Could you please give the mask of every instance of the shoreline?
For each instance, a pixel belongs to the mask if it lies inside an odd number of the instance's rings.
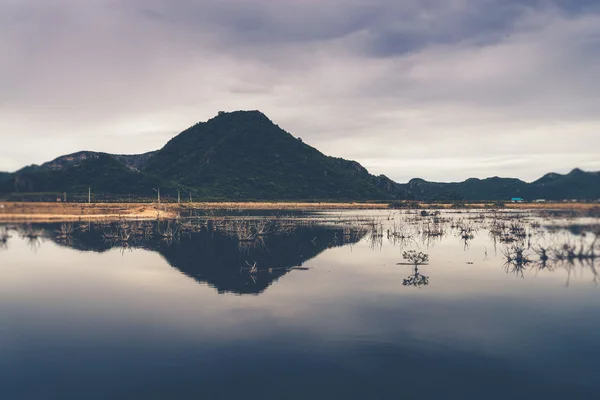
[[[284,203],[272,202],[205,202],[183,203],[161,203],[160,207],[155,203],[73,203],[51,202],[0,202],[0,222],[60,222],[110,220],[114,221],[123,219],[128,220],[137,220],[176,219],[183,213],[193,210],[229,210],[233,211],[252,210],[277,210],[300,211],[340,210],[382,210],[389,209],[388,203],[311,203],[289,202]]]
[[[333,203],[275,202],[206,202],[184,203],[161,203],[159,209],[157,203],[68,203],[54,202],[50,203],[34,202],[0,202],[0,222],[53,222],[114,220],[139,220],[174,219],[179,217],[180,213],[192,210],[223,210],[228,211],[259,210],[270,211],[277,210],[300,211],[355,210],[392,210],[388,203]],[[584,211],[600,207],[599,203],[507,203],[499,209],[533,210],[563,210]],[[479,209],[492,208],[493,203],[466,203],[464,208],[453,208],[452,204],[420,203],[413,203],[424,209]]]

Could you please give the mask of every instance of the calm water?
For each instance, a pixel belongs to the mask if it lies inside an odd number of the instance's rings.
[[[595,254],[600,253],[600,240],[594,241],[599,219],[486,213],[449,213],[422,216],[420,211],[326,213],[291,217],[192,219],[183,223],[82,224],[70,225],[0,226],[0,399],[400,399],[596,399],[600,397],[600,289],[597,285]],[[411,249],[429,257],[421,266],[402,255]]]

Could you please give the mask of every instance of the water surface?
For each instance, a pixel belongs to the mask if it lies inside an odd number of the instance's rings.
[[[392,398],[447,399],[596,399],[599,393],[600,307],[595,256],[598,252],[598,219],[509,213],[393,211],[351,211],[320,214],[198,218],[160,223],[45,225],[0,226],[0,397],[10,399],[248,398],[265,399],[386,399]],[[402,255],[412,249],[429,257],[421,266]]]

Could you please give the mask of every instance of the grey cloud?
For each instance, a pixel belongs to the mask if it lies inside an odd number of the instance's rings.
[[[470,176],[513,175],[532,180],[549,169],[563,172],[574,167],[598,167],[597,158],[589,149],[599,145],[600,113],[600,13],[595,1],[507,0],[437,0],[419,1],[353,0],[317,1],[233,0],[211,1],[123,0],[54,0],[51,5],[32,0],[0,1],[0,129],[0,168],[13,170],[30,162],[39,162],[80,149],[133,153],[157,149],[178,131],[221,110],[260,109],[281,126],[328,154],[357,159],[370,169],[402,181],[415,176],[438,180],[459,180]]]
[[[141,14],[171,26],[183,26],[187,29],[201,31],[207,24],[216,27],[220,40],[228,40],[230,45],[257,47],[272,44],[324,41],[338,39],[362,32],[368,33],[370,40],[365,43],[365,52],[382,57],[414,51],[432,44],[450,44],[462,41],[483,45],[501,40],[510,33],[515,24],[526,14],[549,10],[570,14],[579,14],[599,10],[592,0],[565,1],[559,0],[431,0],[427,1],[411,0],[400,1],[378,0],[365,1],[355,0],[341,0],[324,2],[308,1],[254,1],[226,0],[217,2],[180,0],[176,8],[167,0],[151,0],[137,3],[137,8]]]

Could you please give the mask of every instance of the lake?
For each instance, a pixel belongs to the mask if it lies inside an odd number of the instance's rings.
[[[600,218],[584,215],[477,210],[469,211],[394,210],[293,213],[199,215],[177,221],[133,221],[61,224],[0,224],[0,399],[546,399],[597,399],[600,392],[600,291],[597,272],[600,249]]]

